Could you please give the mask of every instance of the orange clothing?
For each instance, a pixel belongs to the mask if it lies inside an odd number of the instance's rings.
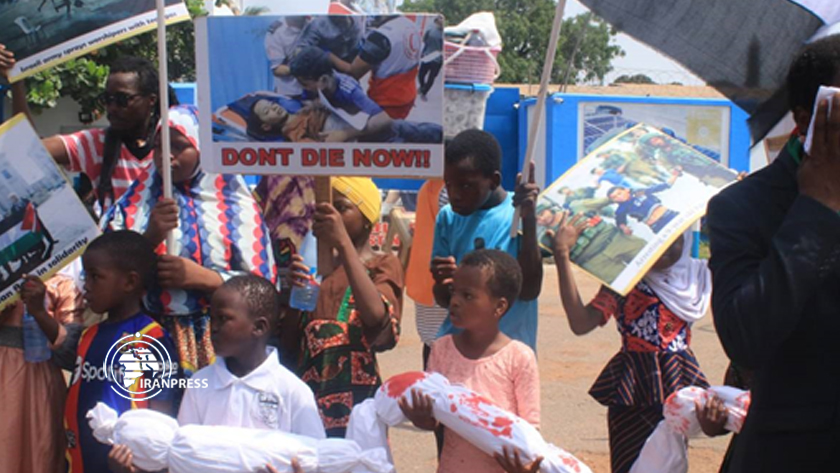
[[[402,120],[406,119],[414,107],[414,102],[403,105],[389,106],[382,106],[382,108],[391,119],[396,120]]]
[[[319,135],[322,131],[330,112],[321,107],[308,107],[301,110],[296,114],[290,117],[287,123],[283,128],[283,135],[291,142],[315,142],[320,140]]]
[[[404,110],[407,106],[409,112],[413,105],[417,95],[417,77],[420,66],[410,69],[409,71],[384,78],[377,78],[372,76],[370,80],[368,94],[370,98],[386,111],[391,108]],[[409,114],[405,112],[405,116],[391,117],[395,119],[403,119]]]
[[[427,306],[435,306],[433,291],[434,281],[431,272],[431,258],[433,246],[435,222],[439,211],[439,196],[444,186],[443,179],[432,179],[425,182],[418,193],[414,232],[412,247],[406,274],[406,283],[407,293],[414,301]]]

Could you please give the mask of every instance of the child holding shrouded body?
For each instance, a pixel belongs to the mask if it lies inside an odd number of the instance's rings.
[[[488,399],[499,407],[520,417],[538,428],[540,413],[540,384],[535,354],[526,344],[512,339],[499,330],[499,321],[508,311],[520,292],[522,284],[522,273],[516,260],[505,252],[498,250],[478,250],[465,256],[453,276],[453,286],[450,304],[450,319],[460,332],[438,339],[432,347],[427,370],[440,373],[453,383],[462,385]],[[437,473],[450,473],[467,471],[502,472],[504,467],[503,457],[495,458],[486,454],[454,432],[444,429],[443,446]],[[431,399],[414,390],[410,404],[406,398],[400,399],[400,407],[416,427],[426,430],[436,430],[439,426],[432,413]]]
[[[705,315],[711,299],[711,277],[705,262],[690,257],[691,240],[682,234],[654,264],[641,281],[627,295],[622,296],[604,286],[591,302],[584,304],[578,291],[570,257],[571,249],[589,223],[582,213],[570,218],[567,212],[553,240],[554,256],[558,271],[560,294],[572,333],[581,336],[614,318],[622,338],[622,348],[610,361],[589,391],[593,398],[608,408],[608,422],[612,473],[627,473],[636,460],[645,442],[663,417],[663,405],[669,395],[687,386],[709,387],[708,383],[690,346],[692,324]]]
[[[176,362],[174,346],[167,332],[144,311],[141,299],[154,280],[156,271],[156,257],[152,244],[139,233],[123,230],[104,234],[90,243],[82,257],[85,274],[84,298],[95,313],[108,313],[105,320],[88,328],[81,336],[77,350],[76,366],[70,383],[65,410],[65,423],[67,430],[67,456],[72,472],[95,472],[108,471],[108,447],[95,439],[85,415],[100,401],[121,414],[134,408],[151,408],[164,413],[170,414],[175,389],[166,388],[153,398],[146,400],[134,399],[118,392],[114,387],[117,383],[123,385],[123,379],[112,379],[103,367],[108,360],[108,351],[128,335],[137,334],[157,340]],[[122,347],[129,349],[132,341],[122,343]],[[148,344],[138,337],[138,347]]]
[[[280,364],[275,348],[268,346],[268,340],[277,325],[277,315],[279,311],[279,295],[271,282],[253,274],[233,277],[214,292],[211,303],[211,337],[218,361],[194,374],[185,393],[178,416],[178,423],[183,426],[191,424],[277,430],[319,439],[325,438],[324,430],[312,392],[300,379]],[[134,473],[140,472],[131,463],[131,452],[124,446],[115,446],[111,456],[113,470]]]

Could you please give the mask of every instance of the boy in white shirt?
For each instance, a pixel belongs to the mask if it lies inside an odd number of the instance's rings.
[[[279,312],[279,296],[270,281],[252,275],[233,277],[214,293],[211,305],[211,337],[218,361],[194,374],[191,385],[196,387],[187,389],[180,408],[178,420],[181,425],[195,424],[229,426],[278,430],[320,439],[325,438],[325,432],[313,394],[307,385],[279,363],[276,349],[267,345],[268,338],[277,325],[276,317]]]
[[[183,398],[178,417],[179,425],[193,424],[279,430],[318,439],[326,438],[324,427],[312,392],[307,385],[280,364],[276,350],[266,344],[276,326],[279,309],[279,295],[271,281],[252,275],[233,277],[214,292],[211,304],[211,338],[217,358],[215,363],[200,370],[194,374]],[[137,472],[131,464],[131,452],[124,447],[112,450],[110,466],[113,471]]]

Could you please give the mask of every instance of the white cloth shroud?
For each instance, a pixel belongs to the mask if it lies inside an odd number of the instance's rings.
[[[397,403],[402,396],[411,401],[411,390],[415,389],[431,397],[433,401],[433,411],[435,419],[487,454],[502,453],[504,447],[519,449],[523,462],[530,462],[539,456],[545,457],[539,470],[543,473],[591,473],[590,469],[571,454],[545,441],[537,429],[521,418],[496,406],[478,394],[461,386],[451,385],[446,378],[437,373],[408,372],[391,378],[380,387],[375,396],[354,407],[351,413],[346,438],[355,441],[362,449],[388,448],[387,428],[408,421]]]
[[[727,412],[726,429],[736,433],[740,432],[749,409],[751,397],[749,392],[727,386],[717,386],[706,389],[694,386],[684,388],[671,394],[666,401],[663,408],[664,419],[657,426],[645,443],[638,458],[629,473],[688,473],[688,438],[699,436],[702,432],[696,413],[695,400],[705,405],[713,393],[722,401]]]
[[[319,440],[275,430],[267,430],[220,426],[187,425],[180,428],[175,419],[149,409],[131,410],[119,416],[113,409],[100,402],[88,412],[87,417],[95,438],[102,443],[127,445],[132,451],[134,464],[142,470],[156,471],[168,468],[170,473],[238,473],[263,471],[266,464],[271,464],[281,473],[292,473],[291,462],[296,457],[304,471],[314,473],[392,473],[394,469],[384,448],[363,450],[353,441],[342,439],[329,439]]]

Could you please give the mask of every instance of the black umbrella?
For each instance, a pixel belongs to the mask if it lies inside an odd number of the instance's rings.
[[[823,27],[840,21],[840,0],[580,0],[586,6],[617,28],[679,62],[752,115],[749,122],[754,142],[762,139],[787,111],[785,79],[788,68],[797,51]]]

